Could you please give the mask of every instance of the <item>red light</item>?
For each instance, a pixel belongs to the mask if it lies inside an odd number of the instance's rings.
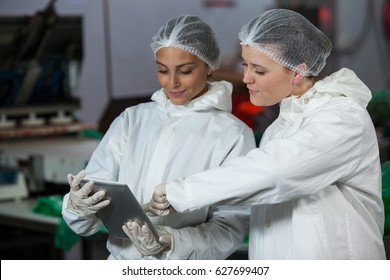
[[[331,10],[328,7],[324,6],[323,6],[318,9],[318,17],[321,29],[326,31],[327,30],[332,26],[333,20],[333,14]]]
[[[383,14],[383,20],[385,32],[386,33],[388,38],[390,38],[390,0],[387,0],[384,5]]]

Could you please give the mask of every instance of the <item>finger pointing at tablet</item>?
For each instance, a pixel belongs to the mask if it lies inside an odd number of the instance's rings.
[[[144,210],[158,216],[170,214],[176,212],[174,208],[172,207],[171,206],[167,199],[166,195],[165,186],[164,184],[161,184],[156,187],[152,197],[151,201],[143,206]]]

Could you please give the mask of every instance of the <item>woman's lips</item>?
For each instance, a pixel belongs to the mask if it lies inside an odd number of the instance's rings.
[[[185,91],[173,92],[171,91],[168,93],[172,96],[177,97],[183,95]]]
[[[258,92],[250,89],[248,89],[249,94],[254,95]]]

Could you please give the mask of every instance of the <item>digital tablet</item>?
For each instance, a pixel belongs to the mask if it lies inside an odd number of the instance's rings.
[[[129,239],[121,227],[130,220],[133,220],[137,222],[141,225],[148,225],[158,242],[159,236],[155,227],[131,191],[127,184],[90,178],[85,178],[81,180],[80,186],[82,186],[89,181],[94,181],[94,186],[92,192],[93,193],[103,189],[106,193],[105,198],[110,199],[110,204],[97,212],[98,217],[99,217],[112,236],[125,239]]]

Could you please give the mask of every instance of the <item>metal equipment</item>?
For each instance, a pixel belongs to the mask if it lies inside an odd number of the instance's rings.
[[[80,103],[77,97],[77,88],[82,59],[82,18],[78,16],[58,16],[54,8],[56,0],[52,0],[44,10],[37,12],[33,17],[0,17],[0,130],[24,126],[32,127],[46,125],[66,124],[73,122],[72,112],[80,108]]]

